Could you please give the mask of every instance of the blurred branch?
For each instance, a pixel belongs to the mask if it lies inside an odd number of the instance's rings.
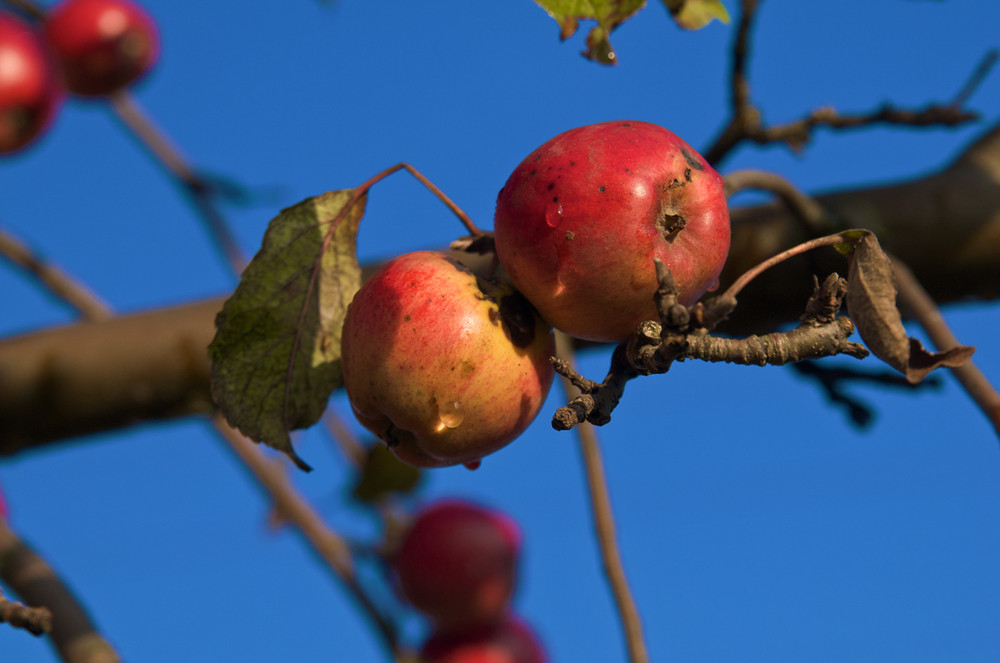
[[[284,469],[284,461],[269,461],[260,448],[227,424],[221,415],[217,414],[212,417],[213,424],[232,449],[268,494],[284,521],[296,527],[325,565],[335,573],[382,637],[385,645],[397,661],[403,661],[405,653],[400,645],[396,627],[381,612],[359,582],[355,574],[351,552],[346,542],[327,526],[317,512],[297,491]]]
[[[66,663],[119,663],[121,659],[110,643],[99,634],[83,607],[64,582],[47,562],[26,544],[9,528],[5,519],[0,519],[0,577],[9,588],[28,604],[47,608],[52,614],[51,639],[61,658]]]
[[[214,187],[199,176],[162,132],[141,109],[128,91],[122,91],[110,96],[111,107],[117,116],[134,135],[166,169],[183,189],[198,212],[217,248],[237,275],[242,272],[247,262],[225,217],[216,205]]]
[[[266,490],[284,519],[297,527],[319,556],[340,578],[385,639],[387,648],[398,658],[402,655],[394,626],[386,620],[356,580],[350,550],[339,536],[326,526],[316,512],[297,492],[279,463],[270,463],[251,442],[227,424],[222,416],[215,413],[211,418],[211,423]],[[17,241],[14,245],[23,250],[18,263],[43,286],[58,297],[68,291],[77,298],[70,304],[81,304],[80,309],[96,331],[98,338],[107,339],[100,330],[119,321],[112,319],[110,309],[67,275],[61,274],[56,290],[50,287],[52,280],[41,278],[40,274],[48,274],[51,270],[41,271],[32,268],[41,262]],[[145,346],[156,340],[152,332],[140,333],[134,328],[129,336]],[[45,382],[51,387],[57,367],[49,367]],[[44,411],[32,413],[39,419],[50,420],[52,412]],[[18,374],[15,366],[0,361],[6,373]],[[112,373],[110,387],[122,389],[117,379],[121,375]],[[91,371],[102,374],[107,370],[107,366],[90,366]],[[146,377],[152,382],[163,378],[158,371]],[[200,346],[200,353],[205,354],[207,342]],[[84,402],[83,411],[89,412],[88,402]],[[140,326],[144,328],[149,321],[140,321]],[[199,352],[197,344],[193,350],[196,357]],[[11,432],[3,426],[4,436]],[[77,348],[70,348],[75,354]]]
[[[593,426],[586,423],[576,428],[585,467],[591,506],[605,573],[612,591],[622,624],[630,663],[648,663],[649,658],[643,636],[640,616],[629,588],[624,568],[618,548],[613,514],[597,436]],[[574,361],[573,338],[556,331],[556,353],[572,367]],[[567,399],[574,395],[572,381],[563,377],[562,384]]]
[[[9,623],[12,627],[23,629],[36,636],[42,635],[51,631],[53,627],[51,611],[46,608],[39,608],[29,607],[17,602],[8,600],[0,591],[0,623]]]
[[[713,143],[702,152],[709,163],[718,164],[743,142],[748,140],[761,145],[780,142],[799,152],[810,140],[814,129],[821,127],[837,130],[853,129],[879,124],[903,125],[913,127],[943,126],[948,127],[960,125],[980,118],[979,114],[961,109],[964,104],[984,78],[997,59],[992,50],[977,68],[954,100],[948,104],[931,104],[919,109],[906,109],[887,103],[869,112],[849,114],[839,112],[832,108],[820,108],[812,111],[798,120],[782,125],[768,126],[764,124],[761,112],[751,99],[749,77],[747,72],[751,49],[751,35],[759,4],[758,0],[742,0],[742,10],[731,55],[731,116]]]
[[[27,273],[47,290],[58,300],[77,310],[85,320],[103,320],[112,317],[111,309],[90,290],[57,267],[37,255],[24,243],[12,235],[0,230],[0,257],[4,257]]]
[[[899,307],[905,309],[924,329],[937,349],[943,351],[958,346],[959,342],[946,323],[938,307],[906,265],[897,259],[893,261],[894,270],[899,290]],[[990,382],[971,360],[962,365],[950,369],[965,390],[983,412],[1000,436],[1000,395]]]
[[[728,199],[743,190],[761,190],[774,193],[802,223],[807,232],[814,235],[826,234],[828,230],[827,214],[814,198],[802,192],[787,179],[776,173],[761,170],[748,169],[731,172],[723,177],[725,193]]]

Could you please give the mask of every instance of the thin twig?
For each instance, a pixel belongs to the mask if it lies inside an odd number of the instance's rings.
[[[995,48],[988,51],[984,56],[966,82],[957,94],[951,103],[951,107],[958,108],[963,107],[974,93],[978,89],[1000,59],[1000,49]]]
[[[231,427],[219,413],[212,417],[213,425],[270,496],[284,521],[293,524],[311,545],[314,551],[339,578],[382,636],[384,643],[398,662],[404,660],[405,653],[401,647],[395,625],[385,617],[359,582],[355,573],[350,550],[346,542],[330,529],[311,505],[300,495],[291,482],[282,464],[269,461],[262,453],[260,448]]]
[[[899,305],[920,324],[939,351],[945,351],[961,344],[949,328],[936,304],[906,265],[897,259],[893,259],[893,265],[899,291]],[[984,413],[996,431],[1000,436],[1000,395],[987,378],[970,360],[961,365],[950,369],[963,387]]]
[[[110,99],[111,108],[127,128],[174,177],[182,187],[197,210],[217,248],[237,274],[242,273],[247,261],[225,217],[215,204],[212,186],[199,177],[176,147],[172,145],[165,135],[142,110],[128,92],[123,90],[112,95]]]
[[[45,10],[36,3],[30,0],[3,0],[6,4],[19,10],[31,17],[40,21],[44,19],[46,14]]]
[[[48,635],[64,663],[120,663],[121,659],[111,644],[100,635],[83,606],[64,581],[45,560],[10,529],[5,519],[0,518],[0,576],[8,587],[29,605],[43,606],[52,612],[52,628]]]
[[[648,663],[649,659],[642,631],[641,620],[629,587],[618,547],[613,514],[597,436],[593,426],[585,422],[576,428],[585,465],[591,506],[603,561],[604,570],[612,591],[622,624],[627,646],[630,663]],[[574,353],[572,339],[564,333],[556,331],[557,354],[572,367]],[[568,399],[575,395],[572,384],[565,377],[561,382]]]
[[[0,257],[6,258],[22,269],[59,300],[77,310],[87,320],[104,320],[113,316],[110,307],[88,288],[57,267],[43,259],[18,238],[0,229]]]

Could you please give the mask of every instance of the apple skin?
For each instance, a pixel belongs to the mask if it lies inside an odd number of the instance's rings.
[[[88,97],[107,96],[125,88],[146,74],[157,61],[159,54],[159,37],[155,22],[141,6],[129,0],[65,0],[52,9],[45,21],[45,32],[61,64],[68,89],[76,95]]]
[[[496,623],[477,627],[459,633],[434,633],[423,646],[420,653],[421,661],[425,663],[547,663],[548,658],[536,635],[520,618],[509,616]]]
[[[505,514],[464,500],[449,499],[437,502],[419,512],[404,536],[392,562],[401,593],[411,605],[431,619],[439,632],[453,632],[496,621],[506,613],[516,583],[517,567],[521,546],[521,532],[515,521]]]
[[[58,74],[53,65],[39,34],[26,22],[10,12],[0,12],[0,154],[10,154],[28,146],[45,132],[63,102],[64,94]]]
[[[362,285],[348,309],[342,332],[342,364],[345,387],[357,419],[390,447],[400,460],[419,467],[438,467],[475,462],[513,441],[536,418],[551,385],[554,372],[548,359],[554,354],[554,336],[527,301],[508,284],[480,279],[456,259],[437,252],[419,251],[392,259]]]
[[[669,267],[678,286],[681,304],[690,305],[717,282],[729,250],[730,226],[722,179],[697,152],[669,130],[646,122],[618,121],[584,126],[560,134],[536,149],[515,169],[498,195],[494,225],[497,256],[513,283],[529,299],[549,324],[571,335],[591,341],[618,342],[629,336],[641,321],[657,318],[653,295],[657,287],[653,257],[657,257]]]

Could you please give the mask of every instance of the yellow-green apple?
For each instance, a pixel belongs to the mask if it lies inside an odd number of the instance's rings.
[[[40,37],[28,23],[12,13],[0,11],[0,154],[12,153],[29,145],[46,130],[64,98],[58,74],[51,62]]]
[[[450,499],[440,501],[420,510],[404,536],[392,562],[401,592],[411,605],[430,618],[438,631],[457,632],[477,625],[495,622],[506,613],[516,583],[517,567],[521,544],[521,535],[517,524],[506,514],[463,500]]]
[[[496,254],[510,278],[551,325],[574,336],[595,341],[621,341],[633,332],[641,321],[657,318],[653,297],[657,284],[653,258],[659,258],[671,271],[679,290],[680,302],[689,306],[716,283],[728,253],[730,237],[729,215],[721,177],[693,148],[667,129],[646,122],[620,121],[583,126],[560,134],[539,147],[517,166],[498,195],[495,217]]]
[[[543,404],[554,374],[548,358],[554,353],[554,337],[527,300],[507,283],[481,278],[456,259],[433,251],[418,251],[391,260],[363,284],[350,305],[343,325],[342,344],[343,379],[350,402],[359,421],[387,444],[402,461],[422,467],[474,464],[480,459],[510,443],[531,423]]]
[[[534,633],[522,620],[513,616],[507,616],[499,622],[456,633],[435,633],[426,641],[421,650],[421,661],[428,663],[546,663],[548,659],[543,647]]]

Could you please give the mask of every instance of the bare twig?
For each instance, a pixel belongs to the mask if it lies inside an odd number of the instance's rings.
[[[65,583],[47,562],[18,537],[8,526],[4,519],[0,519],[0,577],[10,589],[29,605],[43,606],[52,612],[52,627],[49,634],[62,660],[66,663],[120,663],[120,658],[110,643],[99,634],[86,611]]]
[[[6,258],[22,269],[59,300],[77,310],[85,319],[94,320],[109,319],[112,315],[109,306],[90,290],[57,267],[46,261],[34,252],[22,241],[10,234],[0,230],[0,257]]]
[[[621,620],[627,646],[630,663],[647,663],[649,659],[642,631],[641,620],[628,584],[618,547],[613,514],[597,436],[593,426],[585,423],[576,429],[585,466],[591,506],[605,573],[610,585]],[[573,342],[569,335],[556,331],[557,354],[572,367],[573,361]],[[572,395],[573,385],[569,380],[564,378],[562,384],[568,399]]]
[[[899,305],[922,326],[938,350],[943,351],[961,345],[948,326],[936,304],[906,265],[897,259],[893,259],[893,265],[899,291]],[[966,391],[974,400],[1000,436],[1000,395],[987,378],[970,360],[960,366],[950,369]]]
[[[6,4],[19,10],[31,17],[37,20],[41,20],[45,18],[45,10],[36,3],[31,0],[3,0]]]
[[[899,108],[888,103],[868,113],[843,114],[831,108],[820,108],[789,124],[767,127],[762,121],[761,112],[751,100],[747,71],[751,47],[751,32],[759,0],[743,0],[741,15],[731,55],[731,116],[714,141],[703,153],[709,163],[718,164],[746,139],[762,145],[781,141],[794,150],[800,150],[810,141],[814,128],[821,127],[839,130],[871,126],[879,123],[919,127],[926,126],[956,126],[979,118],[979,114],[962,110],[962,106],[988,72],[993,63],[989,56],[976,70],[962,90],[950,104],[932,104],[916,110]]]

